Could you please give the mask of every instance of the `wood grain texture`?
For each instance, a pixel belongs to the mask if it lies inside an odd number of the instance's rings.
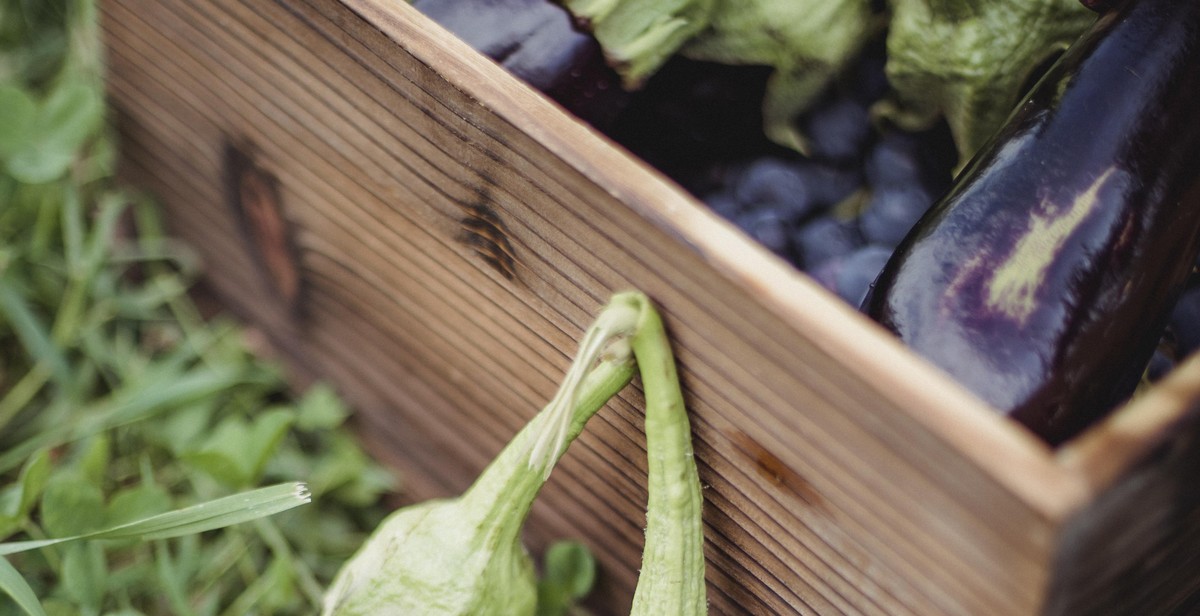
[[[154,191],[164,202],[174,231],[201,249],[214,287],[239,314],[263,327],[300,371],[331,380],[358,408],[364,443],[402,473],[410,500],[458,493],[553,393],[584,327],[613,291],[639,287],[659,304],[676,347],[706,496],[705,520],[711,607],[716,614],[1034,614],[1046,600],[1061,523],[1087,503],[1101,484],[989,410],[879,330],[650,171],[402,3],[379,0],[102,0],[113,100],[118,109],[125,177]],[[557,537],[580,537],[595,551],[602,567],[598,613],[627,614],[640,556],[645,498],[639,391],[633,387],[599,413],[551,477],[531,516],[527,538],[535,555]],[[224,177],[228,144],[241,144],[276,185],[304,289],[300,310],[279,301],[230,209]]]

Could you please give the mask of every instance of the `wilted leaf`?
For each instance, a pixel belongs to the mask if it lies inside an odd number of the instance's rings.
[[[887,41],[887,73],[897,99],[883,103],[876,111],[910,130],[927,128],[944,115],[960,153],[960,163],[965,163],[1004,121],[1016,105],[1033,71],[1076,39],[1097,17],[1077,0],[990,0],[986,3],[967,0],[892,0],[893,14]]]
[[[740,65],[766,65],[775,69],[768,82],[763,106],[764,130],[768,138],[784,146],[803,151],[807,148],[805,138],[795,126],[796,117],[814,104],[836,75],[858,56],[873,32],[881,23],[871,9],[870,0],[721,0],[717,5],[711,27],[698,35],[683,48],[682,53],[690,58]]]
[[[564,4],[578,20],[587,25],[601,45],[608,63],[618,72],[627,88],[635,89],[694,36],[708,25],[713,11],[719,0],[565,0]]]

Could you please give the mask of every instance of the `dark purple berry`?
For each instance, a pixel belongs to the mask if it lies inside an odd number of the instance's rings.
[[[791,226],[788,220],[780,210],[772,208],[745,211],[736,217],[735,223],[751,237],[768,249],[779,255],[787,255],[790,250],[790,244]]]
[[[892,254],[892,250],[879,246],[869,245],[849,254],[827,260],[812,272],[812,277],[824,286],[832,291],[848,303],[856,307],[860,306],[878,275]]]
[[[860,216],[859,225],[867,241],[885,246],[894,247],[899,244],[930,206],[934,200],[922,186],[911,184],[873,190],[865,210]]]
[[[733,196],[743,206],[751,208],[767,207],[782,210],[785,216],[795,220],[805,217],[813,210],[816,204],[810,188],[812,180],[798,163],[776,158],[761,158],[748,165],[733,188]]]
[[[827,260],[848,254],[863,246],[865,242],[855,222],[831,217],[821,217],[811,221],[793,234],[793,242],[805,270],[812,270]]]
[[[866,104],[849,97],[838,97],[813,109],[802,121],[802,130],[809,140],[810,154],[815,158],[841,162],[850,161],[858,158],[871,133],[872,128],[869,112]]]
[[[740,203],[727,191],[722,191],[713,193],[703,197],[703,201],[710,209],[723,218],[729,220],[733,220],[741,213],[743,209]]]
[[[864,163],[864,170],[867,183],[874,188],[879,188],[910,184],[921,180],[922,170],[920,155],[921,142],[915,135],[896,131],[890,131],[881,137],[870,150]]]
[[[827,207],[837,204],[848,197],[862,186],[862,175],[857,169],[841,169],[828,164],[812,163],[804,168],[809,181],[808,187],[811,193],[815,204],[819,207]]]

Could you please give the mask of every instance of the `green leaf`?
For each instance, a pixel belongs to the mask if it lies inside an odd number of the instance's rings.
[[[775,69],[768,83],[763,105],[764,131],[772,141],[803,152],[808,144],[794,124],[798,115],[812,106],[833,80],[858,55],[872,35],[883,27],[883,17],[872,10],[872,0],[566,0],[564,4],[579,21],[587,24],[599,42],[607,60],[622,77],[626,88],[636,88],[674,55],[731,65],[761,65]]]
[[[170,495],[162,488],[155,484],[144,484],[122,490],[113,495],[106,510],[106,525],[111,527],[125,524],[140,519],[163,513],[169,510],[172,504]]]
[[[62,598],[52,597],[43,601],[42,607],[45,609],[47,616],[82,616],[78,607],[70,601]]]
[[[65,389],[69,388],[71,380],[70,368],[62,349],[53,344],[47,327],[29,305],[24,294],[3,275],[0,275],[0,318],[6,318],[29,355],[49,369],[56,384]]]
[[[37,501],[50,475],[52,468],[48,449],[43,449],[31,456],[21,471],[18,480],[21,491],[17,511],[13,512],[16,516],[21,517],[27,516]]]
[[[88,612],[98,612],[106,594],[107,567],[102,546],[94,543],[83,543],[68,546],[63,557],[61,575],[61,584],[63,589],[71,598]]]
[[[586,545],[576,541],[564,540],[555,543],[548,548],[545,558],[546,578],[560,585],[568,591],[570,597],[577,599],[584,597],[591,591],[595,581],[596,565],[594,557]]]
[[[167,542],[155,542],[155,566],[156,578],[168,603],[173,611],[180,616],[190,616],[194,613],[188,603],[186,590],[188,586],[189,578],[186,568],[178,563],[176,558],[171,555]]]
[[[590,592],[595,582],[596,566],[594,557],[586,546],[576,541],[564,540],[552,544],[546,551],[543,576],[538,583],[537,616],[561,616],[567,614],[572,606]]]
[[[1021,90],[1035,68],[1073,42],[1097,17],[1077,0],[993,0],[978,2],[971,0],[892,0],[893,14],[887,41],[887,76],[895,91],[895,99],[882,102],[874,111],[909,130],[926,128],[945,116],[960,154],[962,166],[1001,125],[1024,94]]]
[[[46,485],[41,504],[41,513],[42,525],[46,532],[52,536],[69,536],[87,533],[102,527],[105,521],[104,501],[102,491],[95,483],[75,473],[62,473],[52,477]]]
[[[182,455],[180,459],[191,467],[208,475],[225,487],[239,487],[248,484],[242,464],[226,451],[216,450],[191,451]]]
[[[38,112],[37,105],[27,91],[15,85],[9,84],[0,85],[0,158],[6,158],[26,145],[33,138],[34,122]]]
[[[183,457],[226,485],[238,487],[257,482],[268,460],[295,419],[292,410],[276,408],[265,412],[249,422],[239,417],[229,417],[222,421],[198,450],[186,453]]]
[[[215,406],[212,400],[203,400],[176,411],[147,427],[154,435],[155,440],[177,457],[181,456],[187,449],[194,448],[196,443],[208,428]]]
[[[7,559],[0,558],[0,590],[13,599],[20,608],[27,614],[31,616],[47,616],[35,593],[18,571],[11,564]]]
[[[794,126],[797,116],[811,107],[839,73],[855,59],[881,24],[881,19],[872,10],[870,0],[720,0],[717,4],[711,27],[698,35],[683,48],[681,53],[691,58],[737,65],[766,65],[775,69],[768,82],[763,105],[764,130],[768,138],[786,147],[807,151],[806,137]]]
[[[48,182],[61,177],[77,156],[77,151],[100,127],[104,112],[103,98],[97,90],[87,83],[71,80],[64,80],[53,90],[41,106],[33,128],[35,139],[25,147],[18,150],[9,157],[8,170],[12,176],[26,183],[37,184]]]
[[[76,467],[86,480],[96,485],[102,485],[111,460],[111,442],[107,434],[101,433],[92,437],[87,441],[79,458]]]
[[[331,430],[341,425],[348,415],[348,409],[330,385],[320,383],[313,386],[308,390],[297,404],[296,426],[301,430],[306,431]]]
[[[157,364],[154,372],[142,376],[143,380],[126,382],[121,388],[96,404],[97,408],[82,410],[78,413],[78,421],[49,428],[0,454],[0,472],[13,468],[39,448],[56,446],[115,427],[143,420],[161,413],[194,403],[246,381],[245,371],[238,366],[199,367],[184,373],[178,372],[174,366]]]
[[[315,495],[329,494],[341,501],[355,503],[361,506],[373,501],[381,494],[395,487],[394,480],[389,473],[373,466],[371,459],[366,455],[353,437],[345,433],[330,434],[325,452],[311,472],[311,484]]]
[[[715,6],[722,0],[565,0],[564,4],[579,21],[587,24],[601,45],[608,63],[619,73],[626,88],[636,89],[663,64],[694,36],[708,25]]]

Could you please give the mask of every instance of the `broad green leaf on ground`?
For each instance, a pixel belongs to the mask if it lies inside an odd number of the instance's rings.
[[[52,90],[39,106],[23,143],[16,144],[7,158],[7,170],[14,178],[32,185],[51,181],[61,177],[76,158],[80,147],[95,134],[103,119],[104,105],[101,93],[90,84],[67,80]]]
[[[51,536],[66,536],[81,535],[103,527],[105,519],[104,496],[99,486],[78,473],[61,473],[53,476],[46,486],[42,499],[40,510],[43,529]]]
[[[893,14],[887,41],[887,74],[897,97],[878,106],[877,112],[909,130],[925,129],[944,115],[959,150],[961,167],[998,128],[1018,103],[1035,72],[1071,44],[1097,17],[1077,0],[892,0]]]
[[[49,450],[44,449],[31,456],[22,469],[18,479],[18,483],[20,490],[20,497],[17,510],[9,513],[21,517],[27,516],[37,501],[50,475],[51,469]]]
[[[381,474],[354,438],[345,433],[330,436],[328,444],[328,454],[297,475],[309,477],[314,494],[321,495],[332,494],[341,502],[363,504],[371,502],[378,498],[378,494],[394,488],[393,481],[388,474]]]
[[[341,425],[349,413],[344,402],[337,395],[330,386],[323,384],[317,384],[310,388],[297,403],[296,427],[301,430],[310,431],[335,428]]]
[[[294,413],[287,409],[277,408],[265,412],[248,421],[240,417],[228,417],[219,424],[208,439],[197,450],[185,453],[183,458],[228,486],[241,487],[258,481],[267,462],[294,421]]]
[[[99,613],[105,595],[108,570],[103,547],[95,543],[82,543],[68,546],[64,551],[62,566],[63,590],[79,605],[89,613]]]
[[[570,608],[589,593],[594,585],[596,573],[596,563],[593,555],[585,545],[576,541],[564,540],[552,544],[547,550],[544,558],[543,573],[538,582],[537,616],[561,616],[570,613]]]
[[[119,490],[110,499],[105,512],[106,525],[111,527],[126,524],[142,518],[146,518],[166,512],[171,508],[172,501],[170,495],[162,488],[155,484],[143,484]]]

